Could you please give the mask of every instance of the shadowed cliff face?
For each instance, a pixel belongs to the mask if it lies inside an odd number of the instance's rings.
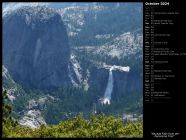
[[[60,15],[54,11],[48,8],[44,7],[23,7],[19,9],[7,14],[3,18],[3,63],[9,71],[15,81],[24,86],[30,88],[49,88],[65,86],[69,85],[70,81],[68,75],[68,66],[70,54],[70,48],[68,44],[68,39],[67,35],[66,30],[61,19]]]

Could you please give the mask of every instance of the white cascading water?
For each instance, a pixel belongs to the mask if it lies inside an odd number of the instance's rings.
[[[102,104],[110,104],[111,96],[113,89],[114,80],[112,72],[114,70],[118,70],[126,72],[129,72],[130,71],[130,67],[129,66],[125,67],[117,66],[114,65],[110,67],[109,72],[109,77],[107,85],[105,92],[104,97],[102,100]]]
[[[113,81],[114,83],[112,71],[113,67],[111,67],[109,71],[109,77],[107,85],[104,96],[103,100],[103,104],[110,104],[110,101],[113,88]]]

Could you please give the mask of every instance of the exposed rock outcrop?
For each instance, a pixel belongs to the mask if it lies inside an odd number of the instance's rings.
[[[8,70],[13,79],[18,83],[25,87],[32,88],[52,88],[64,86],[68,86],[70,82],[70,78],[68,76],[68,66],[70,54],[70,48],[68,44],[68,39],[65,27],[61,18],[59,14],[53,10],[49,8],[43,7],[37,6],[39,7],[23,7],[6,14],[3,18],[3,63]]]

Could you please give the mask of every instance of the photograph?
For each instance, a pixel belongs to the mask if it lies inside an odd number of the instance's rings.
[[[2,5],[2,105],[2,137],[5,138],[143,138],[143,2],[3,2]]]

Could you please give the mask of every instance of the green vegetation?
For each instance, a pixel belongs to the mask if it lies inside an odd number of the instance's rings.
[[[33,129],[24,127],[18,125],[15,127],[11,127],[11,129],[9,129],[9,133],[4,137],[12,137],[16,138],[20,137],[20,138],[24,137],[25,138],[29,137],[40,138],[55,138],[66,137],[79,138],[84,137],[93,138],[98,137],[96,138],[107,137],[113,138],[120,137],[142,137],[143,135],[143,127],[141,122],[137,122],[126,124],[128,125],[123,125],[122,119],[121,118],[117,118],[117,119],[111,116],[107,117],[103,114],[101,114],[97,116],[95,115],[91,115],[89,119],[90,120],[86,120],[81,116],[83,115],[79,115],[70,120],[62,121],[58,124],[56,125],[47,126],[41,125],[41,127],[37,129]]]
[[[3,127],[3,137],[6,138],[29,138],[27,137],[34,138],[55,138],[70,137],[75,138],[86,137],[91,138],[98,137],[96,138],[107,137],[113,138],[120,137],[143,137],[143,126],[142,122],[138,121],[129,123],[124,125],[123,120],[120,118],[115,118],[112,116],[106,116],[102,113],[98,115],[94,114],[90,115],[88,119],[84,119],[82,114],[78,114],[78,115],[71,119],[67,119],[66,121],[61,121],[59,124],[55,125],[50,125],[46,126],[41,124],[40,128],[34,129],[29,128],[21,126],[15,121],[12,119],[11,112],[11,106],[5,103],[7,99],[6,91],[3,91],[3,123],[2,121]]]
[[[17,126],[18,123],[14,120],[13,119],[11,113],[12,113],[12,109],[11,105],[7,104],[6,102],[8,98],[7,93],[7,92],[5,89],[2,94],[2,100],[3,98],[2,105],[2,112],[3,110],[2,115],[2,124],[3,128],[2,126],[3,131],[2,136],[4,137],[8,137],[10,130],[12,130],[12,128]]]

